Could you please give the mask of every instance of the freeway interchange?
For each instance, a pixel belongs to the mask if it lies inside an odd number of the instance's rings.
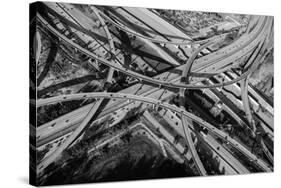
[[[182,27],[168,20],[155,10],[143,8],[119,7],[111,7],[88,5],[79,6],[70,4],[45,2],[40,4],[36,17],[36,31],[34,39],[34,56],[37,75],[41,80],[34,92],[47,91],[30,100],[30,104],[37,109],[37,125],[31,125],[35,131],[33,150],[44,154],[35,160],[34,170],[40,184],[44,184],[52,172],[53,166],[66,166],[68,161],[64,159],[66,151],[76,148],[87,139],[87,135],[96,135],[120,127],[120,123],[125,121],[125,127],[109,136],[94,141],[90,141],[82,154],[92,155],[97,152],[110,150],[118,140],[134,130],[134,127],[142,127],[150,136],[145,139],[155,140],[164,156],[187,162],[197,175],[206,176],[212,174],[214,170],[210,170],[209,164],[218,161],[217,171],[221,174],[243,174],[253,172],[273,172],[273,141],[274,137],[273,104],[267,96],[259,92],[250,82],[251,76],[273,54],[273,18],[268,16],[248,16],[248,22],[242,25],[232,17],[234,26],[228,30],[218,31],[200,40],[197,35],[188,34]],[[57,46],[55,60],[47,61],[49,43]],[[137,117],[138,122],[131,125],[126,118],[133,115]],[[89,76],[78,82],[79,76],[85,76],[89,74],[97,74],[101,76]],[[207,151],[215,158],[204,157]],[[73,85],[71,79],[77,79]]]

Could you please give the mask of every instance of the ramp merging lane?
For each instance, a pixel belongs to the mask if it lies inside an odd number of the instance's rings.
[[[103,92],[99,92],[97,93],[90,93],[76,94],[54,97],[45,99],[41,99],[37,101],[36,106],[38,107],[55,103],[80,99],[93,98],[107,98],[111,99],[115,98],[117,99],[134,100],[155,105],[164,108],[169,109],[179,114],[191,119],[206,128],[206,129],[222,139],[229,143],[235,148],[241,152],[247,157],[249,158],[257,165],[262,169],[267,172],[273,171],[272,170],[269,165],[259,158],[252,153],[237,141],[230,137],[225,133],[215,127],[204,120],[195,115],[177,107],[177,106],[166,103],[154,99],[128,94]]]
[[[90,104],[43,125],[37,128],[38,134],[37,139],[41,141],[41,145],[53,139],[49,137],[67,130],[72,133],[68,139],[50,155],[43,159],[40,163],[37,169],[37,173],[41,174],[45,168],[57,159],[65,149],[71,145],[83,132],[89,126],[89,122],[96,112],[104,99],[112,99],[110,103],[105,107],[105,111],[96,117],[99,118],[121,107],[134,106],[137,102],[158,106],[176,113],[181,117],[181,122],[183,135],[186,139],[188,147],[190,150],[187,155],[192,157],[198,170],[201,175],[207,175],[206,171],[201,161],[195,148],[191,135],[191,131],[193,127],[189,120],[192,120],[208,130],[210,134],[204,136],[201,132],[199,138],[205,141],[209,146],[224,162],[229,168],[229,172],[234,173],[248,173],[249,171],[225,149],[218,151],[214,148],[220,145],[212,136],[220,138],[226,143],[230,145],[245,156],[262,170],[268,172],[272,171],[271,166],[255,155],[240,143],[204,120],[193,114],[186,111],[181,103],[181,108],[161,101],[163,99],[174,94],[175,89],[179,91],[181,97],[184,97],[184,93],[185,89],[208,89],[226,86],[241,81],[242,102],[246,103],[245,108],[246,116],[250,123],[253,119],[249,103],[247,78],[265,57],[267,45],[271,39],[271,27],[274,21],[269,17],[262,17],[258,16],[250,22],[246,33],[229,45],[196,60],[195,59],[201,50],[218,41],[224,39],[224,35],[216,36],[210,39],[199,41],[193,41],[184,34],[175,30],[166,22],[157,23],[156,15],[146,9],[140,9],[136,10],[128,8],[123,9],[139,19],[143,19],[146,24],[148,22],[147,18],[151,18],[154,24],[148,26],[160,31],[161,35],[165,35],[165,28],[169,28],[169,35],[177,35],[188,40],[178,41],[162,40],[161,37],[150,37],[144,36],[123,25],[114,21],[101,11],[95,7],[91,7],[103,28],[109,45],[109,50],[97,40],[101,47],[110,52],[112,57],[110,61],[97,55],[89,49],[78,44],[70,38],[62,34],[63,26],[57,29],[53,26],[39,14],[37,16],[39,22],[52,33],[60,39],[83,54],[104,64],[109,67],[109,73],[107,77],[107,82],[111,82],[115,70],[137,79],[141,82],[133,86],[118,93],[114,93],[106,92],[73,94],[43,99],[39,99],[35,102],[37,107],[73,100],[94,98],[98,99],[94,104]],[[178,45],[185,45],[194,43],[202,44],[188,60],[185,64],[178,67],[153,78],[140,74],[129,69],[116,57],[116,51],[110,31],[103,19],[105,19],[116,27],[128,33],[152,42],[158,43]],[[218,74],[237,66],[242,58],[243,59],[257,49],[256,46],[263,49],[262,53],[257,54],[255,58],[251,57],[247,63],[247,70],[237,78],[216,84],[206,85],[200,84],[203,78],[199,78],[196,83],[190,84],[189,81],[190,72],[207,73]],[[89,33],[82,33],[92,27],[88,23],[92,21],[86,19],[81,21],[71,15],[72,13],[78,15],[81,13],[74,9],[65,7],[60,4],[56,5],[66,12],[65,18],[82,27],[77,36],[85,42],[89,41]],[[55,129],[45,131],[51,125],[55,125]],[[126,94],[135,88],[135,94]],[[155,87],[144,84],[145,82],[157,86]],[[166,138],[173,138],[166,132]],[[145,115],[152,121],[154,121],[148,114]],[[269,151],[265,150],[266,154],[271,157]],[[66,119],[71,120],[66,123],[62,124]],[[167,24],[163,29],[160,24]],[[179,70],[179,73],[175,73],[175,70]],[[119,101],[112,101],[115,99],[119,99]]]
[[[173,82],[180,80],[177,78],[172,81],[171,79],[170,83],[171,82],[175,81]],[[237,81],[236,79],[234,82]],[[43,125],[42,127],[44,127]],[[83,116],[82,115],[82,117],[83,117]]]
[[[95,54],[88,50],[82,47],[75,43],[74,42],[63,35],[49,24],[47,23],[45,19],[38,15],[38,19],[52,32],[60,38],[78,50],[86,55],[90,56],[91,58],[96,59],[101,62],[110,67],[112,67],[117,70],[135,78],[141,81],[145,81],[151,83],[159,85],[161,87],[163,86],[171,88],[176,88],[181,89],[179,88],[191,89],[210,88],[219,87],[231,84],[236,82],[242,79],[247,75],[249,74],[248,72],[236,80],[230,82],[224,83],[216,84],[209,86],[204,85],[200,86],[192,84],[177,84],[154,79],[135,72],[121,66],[115,60],[113,64],[112,63],[104,59],[97,57]]]

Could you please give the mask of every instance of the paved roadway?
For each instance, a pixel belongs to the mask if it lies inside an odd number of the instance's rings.
[[[71,40],[67,38],[56,30],[50,25],[40,16],[38,16],[39,20],[55,34],[60,38],[69,44],[83,53],[86,54],[91,57],[98,60],[106,65],[126,74],[136,78],[139,80],[148,82],[150,83],[159,85],[160,87],[165,86],[171,88],[179,88],[192,89],[209,88],[223,86],[228,84],[232,84],[233,82],[218,84],[217,84],[210,86],[203,86],[205,85],[200,86],[192,84],[177,84],[169,82],[154,79],[135,72],[123,67],[115,61],[114,65],[110,62],[104,59],[100,58],[90,51],[82,47],[75,43]]]
[[[68,101],[80,99],[92,98],[96,98],[121,99],[138,101],[158,106],[175,112],[181,115],[191,119],[199,124],[215,135],[219,137],[230,144],[259,166],[259,167],[265,171],[270,172],[273,170],[270,167],[270,166],[253,154],[247,149],[237,141],[230,137],[225,133],[215,127],[204,120],[195,115],[184,110],[174,105],[169,104],[161,101],[146,97],[137,96],[137,95],[117,93],[102,92],[90,93],[75,94],[60,96],[44,99],[38,100],[36,106],[38,107],[55,103]]]
[[[99,14],[99,12],[95,7],[91,7],[91,8],[95,14],[98,18],[101,24],[105,31],[106,35],[108,39],[108,42],[110,47],[110,51],[115,57],[116,55],[115,48],[112,36],[111,35],[107,26],[104,21]],[[114,70],[112,67],[110,67],[107,79],[105,80],[109,83],[112,83],[112,81]],[[113,65],[113,59],[112,59],[110,60]]]
[[[161,81],[151,79],[139,74],[137,74],[125,68],[125,69],[120,68],[118,70],[125,73],[125,72],[130,75],[134,77],[136,77],[141,80],[143,80],[157,84],[163,86],[171,87],[188,88],[195,88],[197,87],[193,85],[187,86],[189,85],[174,85],[174,84]],[[107,65],[111,67],[114,67],[114,65],[113,65],[108,62],[103,62]],[[89,55],[89,52],[88,54],[86,49],[86,51],[84,51],[79,48],[82,52],[87,52],[85,53]],[[66,38],[61,35],[61,37],[67,41],[68,39]],[[59,34],[58,32],[54,31],[54,28],[51,29],[57,34]],[[94,58],[99,60],[101,59],[99,59],[94,56]],[[79,46],[74,44],[75,48],[76,47]],[[218,52],[216,52],[216,55],[218,55]],[[71,40],[70,43],[72,42]],[[95,54],[90,54],[93,55]],[[216,87],[218,86],[213,86]]]
[[[81,134],[88,126],[89,128],[89,122],[96,112],[100,106],[103,100],[104,99],[99,99],[95,104],[90,110],[87,114],[85,119],[82,122],[72,133],[61,145],[60,147],[55,150],[52,154],[43,159],[37,167],[37,172],[39,175],[43,172],[45,168],[57,159],[65,149],[73,143]]]
[[[213,154],[214,156],[218,156],[220,164],[220,171],[224,169],[226,174],[240,174],[249,173],[249,171],[235,158],[220,144],[213,138],[209,135],[205,135],[205,134],[201,132],[195,136],[200,139],[203,140],[205,144],[212,148]],[[160,113],[167,122],[176,130],[178,134],[184,137],[182,125],[181,126],[182,123],[178,116],[177,116],[170,111],[168,110],[164,110],[160,111]],[[188,123],[189,127],[192,128],[190,123]],[[221,149],[216,149],[219,147]]]
[[[136,89],[140,87],[139,83],[138,86],[134,89],[132,88],[130,88],[131,91],[131,89],[135,91],[135,89]],[[162,77],[163,79],[163,77],[167,79],[166,75],[167,77],[167,74],[161,74],[164,75]],[[158,78],[160,77],[161,79],[161,76],[157,76],[156,78],[160,79]],[[178,79],[173,79],[176,81],[178,81]],[[149,90],[149,86],[144,86],[147,87],[148,87]],[[140,94],[142,93],[140,92],[139,92]],[[83,119],[83,114],[82,117]],[[170,75],[169,77],[171,77]],[[174,76],[175,76],[175,75],[174,74]],[[128,91],[128,90],[127,89],[127,91]]]
[[[71,41],[68,40],[68,39],[61,35],[60,34],[59,32],[55,32],[57,31],[53,29],[55,28],[52,28],[45,22],[46,26],[50,28],[51,28],[51,29],[54,33],[60,36],[60,38],[71,44],[71,45],[75,47],[84,53],[93,57],[96,59],[102,60],[100,59],[95,57],[93,53],[89,52],[89,51],[82,48]],[[161,86],[161,85],[165,85],[166,84],[166,86],[171,87],[171,84],[173,88],[175,85],[168,83],[167,85],[167,83],[161,84],[162,82],[158,83],[160,82],[154,80],[155,79],[147,79],[147,78],[140,75],[136,75],[135,73],[131,73],[133,77],[134,76],[137,76],[138,80],[140,78],[146,80],[146,81],[150,81],[155,84],[155,83],[158,84]],[[130,75],[128,70],[120,68],[120,65],[119,67],[118,65],[119,71],[125,72]],[[103,62],[111,67],[115,68],[118,66],[113,66],[111,62],[107,62],[103,61]],[[258,23],[260,23],[259,21]],[[217,53],[216,55],[218,55]]]

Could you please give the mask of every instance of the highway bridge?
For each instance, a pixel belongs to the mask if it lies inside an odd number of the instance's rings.
[[[67,49],[60,52],[67,57],[78,60],[74,65],[82,68],[86,64],[93,70],[103,72],[104,78],[92,77],[83,87],[87,87],[93,80],[100,83],[98,91],[83,91],[67,94],[56,93],[56,90],[62,90],[71,86],[71,80],[63,81],[53,89],[30,101],[36,107],[39,116],[40,109],[59,104],[63,105],[73,101],[82,101],[78,107],[68,112],[36,126],[35,145],[35,150],[60,142],[38,162],[36,172],[37,176],[44,179],[49,175],[48,166],[60,160],[64,151],[83,140],[83,135],[92,127],[110,117],[117,120],[108,127],[115,127],[122,119],[119,114],[126,114],[137,108],[141,109],[143,117],[152,125],[152,129],[144,123],[140,124],[153,135],[159,143],[164,155],[167,155],[165,147],[173,147],[186,161],[191,161],[199,175],[206,176],[210,173],[206,169],[200,150],[209,150],[218,160],[221,173],[228,174],[244,174],[254,171],[273,172],[273,105],[265,96],[258,92],[249,81],[252,74],[262,63],[266,62],[273,50],[273,18],[266,16],[251,16],[247,25],[200,40],[195,40],[186,33],[151,10],[145,8],[111,7],[85,5],[84,9],[76,5],[46,2],[41,4],[36,17],[38,25],[37,31],[34,35],[36,64],[40,61],[38,46],[42,46],[40,34],[51,41],[61,49]],[[126,87],[115,88],[120,77],[132,80]],[[222,45],[233,30],[237,31],[239,35],[229,43]],[[37,93],[46,88],[47,78],[37,85]],[[162,116],[161,121],[147,110],[151,109]],[[256,145],[263,154],[253,150],[249,143]],[[220,111],[217,115],[212,114],[215,108]],[[114,140],[109,138],[101,147]],[[72,85],[83,84],[84,81],[78,81]],[[200,100],[205,101],[205,105],[198,105]],[[181,137],[185,142],[174,141]],[[117,134],[111,138],[118,138],[122,133]],[[189,99],[197,96],[197,102]],[[242,132],[248,141],[243,140]],[[154,135],[160,135],[164,138],[159,138]],[[223,128],[229,124],[231,128]],[[243,155],[243,160],[238,157]],[[160,122],[166,122],[165,126]]]

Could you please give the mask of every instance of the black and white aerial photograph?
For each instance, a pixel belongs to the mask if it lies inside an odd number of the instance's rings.
[[[47,2],[36,2],[29,5],[29,49],[30,137],[30,184],[38,186],[89,183],[171,178],[231,175],[274,172],[274,62],[274,16],[216,12],[192,11],[187,9],[177,10],[137,7],[107,6],[100,5]]]

